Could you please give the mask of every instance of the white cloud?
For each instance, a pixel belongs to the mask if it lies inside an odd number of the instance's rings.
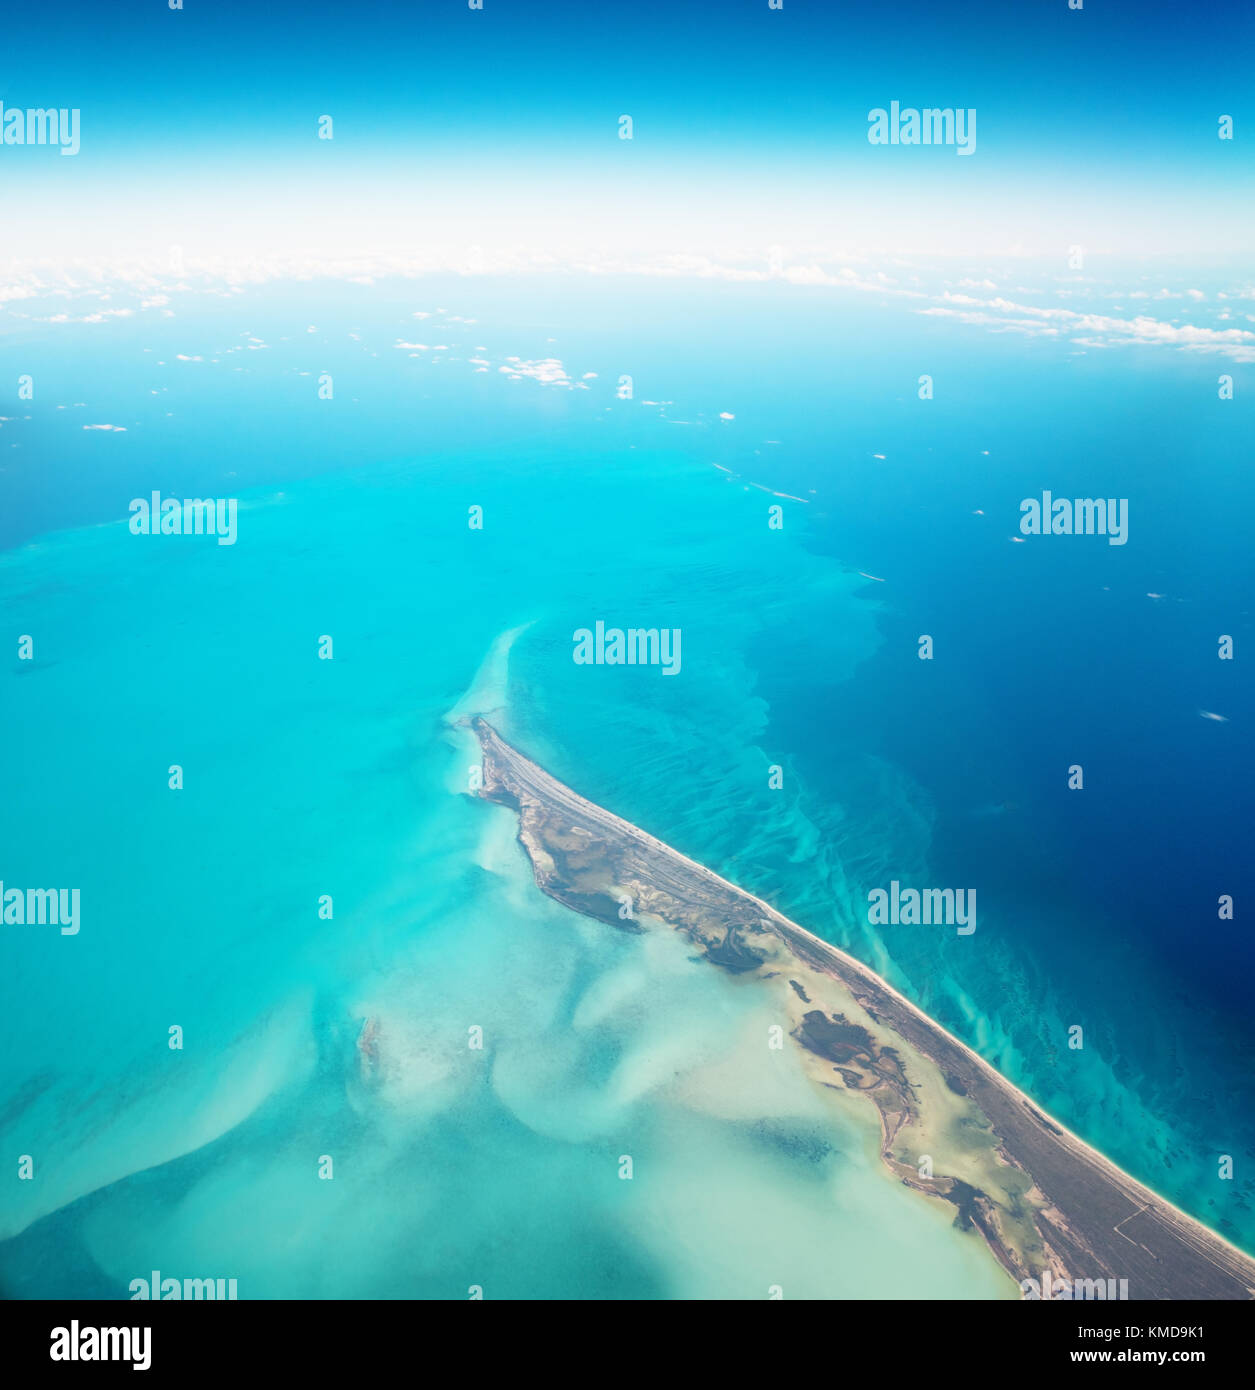
[[[555,358],[532,360],[526,360],[515,357],[508,357],[505,365],[498,368],[498,372],[516,379],[527,377],[543,384],[570,387],[572,383],[561,361]]]
[[[998,331],[1012,331],[1037,336],[1057,337],[1062,334],[1077,335],[1072,340],[1080,345],[1097,348],[1130,345],[1158,345],[1198,352],[1221,352],[1241,361],[1255,360],[1255,333],[1235,328],[1215,328],[1191,324],[1175,324],[1143,314],[1129,319],[1058,307],[1042,307],[1015,303],[1002,297],[976,302],[959,296],[959,302],[977,304],[980,308],[965,310],[936,306],[918,311],[925,315],[951,317]],[[956,300],[947,293],[942,299]]]

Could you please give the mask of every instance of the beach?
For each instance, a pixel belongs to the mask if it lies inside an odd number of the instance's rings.
[[[976,1227],[1002,1268],[1025,1289],[1048,1274],[1053,1282],[1101,1280],[1104,1289],[1126,1288],[1128,1298],[1242,1299],[1255,1293],[1255,1261],[1122,1171],[1051,1118],[991,1066],[860,962],[640,829],[585,800],[504,741],[485,718],[469,721],[485,758],[482,796],[518,811],[520,839],[543,891],[578,912],[629,931],[662,925],[685,934],[709,961],[732,974],[771,985],[780,1008],[781,1026],[809,1055],[813,1076],[828,1089],[865,1094],[880,1110],[884,1163],[908,1187],[955,1206],[957,1223]]]

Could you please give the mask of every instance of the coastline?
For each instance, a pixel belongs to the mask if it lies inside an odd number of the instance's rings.
[[[1050,1273],[1053,1280],[1127,1281],[1128,1298],[1246,1299],[1255,1294],[1255,1260],[1135,1179],[1054,1119],[977,1054],[861,962],[638,827],[589,802],[508,744],[482,716],[468,720],[484,758],[482,797],[509,806],[519,814],[519,836],[541,890],[573,909],[621,929],[642,930],[644,922],[685,933],[711,962],[738,976],[782,983],[781,1010],[816,1082],[835,1091],[861,1092],[880,1109],[883,1161],[906,1186],[955,1206],[957,1224],[977,1230],[1008,1275],[1020,1282]],[[625,896],[636,910],[631,921],[619,916]]]

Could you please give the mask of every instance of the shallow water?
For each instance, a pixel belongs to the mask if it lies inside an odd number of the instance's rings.
[[[537,383],[492,380],[474,391],[536,392],[525,445],[454,448],[448,421],[413,452],[398,446],[396,420],[358,433],[359,467],[311,445],[304,477],[277,470],[268,486],[243,487],[236,546],[130,535],[124,522],[76,526],[0,556],[5,628],[35,635],[37,660],[5,675],[4,773],[0,828],[5,882],[79,885],[83,928],[75,938],[10,925],[0,1041],[5,1152],[33,1155],[36,1179],[7,1186],[0,1218],[0,1281],[7,1292],[118,1295],[147,1271],[238,1278],[241,1296],[517,1296],[842,1296],[1004,1296],[1016,1290],[951,1214],[885,1179],[873,1134],[824,1108],[787,1056],[760,1049],[755,991],[686,959],[678,941],[624,936],[568,913],[532,886],[507,813],[462,795],[475,752],[449,715],[492,709],[503,732],[563,780],[860,955],[1141,1180],[1249,1245],[1246,1183],[1216,1183],[1214,1154],[1250,1145],[1249,1080],[1229,999],[1201,965],[1185,990],[1171,984],[1171,924],[1147,916],[1140,888],[1121,906],[1085,867],[1055,792],[1037,786],[1036,759],[1070,756],[1052,727],[1023,728],[1041,671],[980,643],[975,591],[940,549],[928,566],[918,537],[857,529],[883,481],[864,473],[844,512],[831,459],[736,457],[746,474],[813,502],[784,502],[785,530],[767,529],[768,496],[710,466],[726,447],[663,424],[605,424],[602,401],[554,404]],[[979,887],[976,935],[869,928],[865,893],[891,879]],[[682,672],[573,664],[571,632],[597,622],[682,628]],[[923,691],[912,636],[943,612],[965,658]],[[1136,754],[1137,724],[1127,745],[1109,737],[1096,814],[1136,816],[1142,787],[1113,791],[1114,767]],[[1035,614],[1043,575],[1000,570],[994,608]],[[365,1018],[378,1020],[379,1079],[363,1085],[355,1042]],[[1205,822],[1174,826],[1183,844],[1225,845]],[[758,410],[774,410],[780,364],[765,371]],[[1093,1043],[1069,1054],[1065,1028],[1080,1019]],[[908,462],[928,507],[945,489]],[[1216,731],[1185,721],[1183,748]],[[469,505],[484,506],[484,531],[466,527]],[[976,431],[959,406],[946,429]]]

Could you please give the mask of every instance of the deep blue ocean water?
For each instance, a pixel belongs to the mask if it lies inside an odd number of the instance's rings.
[[[1251,736],[1248,404],[1217,400],[1218,359],[1141,348],[1086,352],[919,316],[908,307],[764,286],[564,281],[261,287],[181,305],[177,317],[9,334],[39,393],[0,425],[0,599],[6,617],[0,879],[81,885],[85,925],[73,940],[8,926],[0,1121],[9,1153],[35,1153],[37,1178],[5,1212],[0,1281],[15,1293],[119,1292],[131,1275],[182,1261],[247,1279],[250,1295],[499,1293],[761,1296],[787,1262],[789,1288],[819,1295],[1005,1293],[980,1249],[919,1200],[885,1189],[865,1135],[827,1131],[797,1078],[719,1071],[754,1008],[734,991],[561,911],[527,884],[503,814],[459,796],[470,754],[444,720],[480,676],[508,736],[573,785],[870,962],[1118,1164],[1238,1243],[1255,1250],[1248,935]],[[236,546],[128,534],[126,503],[151,492],[241,498]],[[683,629],[683,672],[575,666],[570,633],[597,620]],[[1053,494],[1129,498],[1130,540],[1050,536],[1014,543],[1021,498]],[[866,925],[866,893],[891,881],[976,890],[977,932]],[[360,1087],[354,1037],[366,1017],[382,1020],[383,1090]],[[634,1144],[654,1157],[652,1181],[602,1185],[606,1166]],[[509,357],[561,360],[577,390],[501,373]],[[478,1020],[493,1039],[484,1070],[457,1040]],[[819,1259],[804,1234],[818,1204],[831,1227]],[[342,1156],[335,1183],[303,1182],[327,1151]],[[22,633],[35,635],[35,662],[10,660]],[[1238,660],[1217,660],[1219,634],[1234,636]],[[314,658],[322,633],[335,635],[334,662]],[[164,1044],[175,1021],[189,1039],[181,1055]],[[182,793],[165,787],[174,762],[188,769]],[[1234,895],[1236,920],[1217,919],[1219,894]]]

